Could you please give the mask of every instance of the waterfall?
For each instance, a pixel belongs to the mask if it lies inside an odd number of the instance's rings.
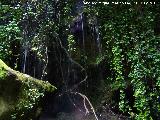
[[[52,31],[54,30],[48,31],[46,32],[48,33],[44,33],[47,37],[47,39],[42,40],[44,41],[50,39],[48,46],[46,46],[42,43],[38,43],[38,50],[44,49],[43,47],[45,46],[45,53],[43,50],[42,52],[46,58],[46,67],[45,64],[42,68],[41,61],[38,61],[37,57],[33,58],[30,54],[31,50],[31,41],[34,34],[32,36],[32,32],[35,29],[31,27],[32,20],[29,21],[27,10],[26,11],[24,23],[26,22],[26,24],[24,24],[24,31],[23,52],[23,72],[31,75],[32,74],[35,78],[37,73],[38,72],[42,69],[42,74],[41,78],[42,80],[45,76],[49,82],[55,85],[58,89],[58,90],[57,94],[53,96],[54,95],[50,96],[47,100],[46,107],[44,114],[40,117],[40,119],[45,120],[46,116],[48,118],[51,114],[51,118],[56,117],[52,114],[63,112],[66,112],[64,109],[65,109],[69,110],[67,112],[74,113],[78,115],[85,115],[91,112],[95,113],[91,104],[87,97],[85,95],[78,93],[79,91],[79,86],[83,83],[85,83],[83,90],[86,94],[87,92],[88,86],[87,77],[87,73],[85,69],[77,62],[72,59],[67,52],[67,51],[63,45],[64,44],[60,42],[63,40],[59,38],[59,33],[57,34]],[[76,27],[81,29],[77,32],[79,32],[82,48],[82,55],[85,57],[82,59],[85,59],[87,50],[86,49],[86,37],[85,16],[83,12],[80,12],[82,13],[78,16],[80,21],[77,22],[81,23]],[[97,32],[97,37],[95,37],[97,42],[98,48],[100,48],[99,34],[98,27],[96,28],[95,26],[96,34]],[[87,63],[85,60],[84,64],[85,68]],[[49,6],[48,5],[46,8],[47,12],[49,8]],[[29,63],[34,62],[34,65]],[[88,111],[91,107],[92,110]],[[47,13],[46,16],[50,16]],[[38,66],[38,71],[37,69],[37,64]],[[47,71],[47,75],[46,76],[45,75]],[[57,107],[53,105],[57,105],[58,109]],[[76,110],[76,113],[73,111]],[[36,58],[36,62],[35,64],[35,60]],[[66,100],[64,99],[66,96]],[[55,100],[58,99],[57,101]],[[59,110],[54,110],[57,109]]]
[[[22,48],[22,52],[23,50],[22,54],[23,52],[22,57],[22,65],[23,63],[22,68],[22,72],[25,73],[26,73],[26,68],[27,70],[26,66],[28,53],[28,47],[29,43],[28,38],[28,33],[29,33],[27,29],[29,24],[29,22],[24,20],[28,20],[28,9],[29,5],[28,7],[28,1],[27,3],[22,6],[25,8],[25,13],[23,13],[23,20],[27,23],[23,23],[22,27],[23,29],[23,35]]]
[[[22,47],[24,48],[24,56],[23,69],[23,73],[27,72],[26,71],[26,64],[27,60],[28,50],[27,46]]]
[[[21,56],[23,56],[22,60],[23,68],[22,69],[23,73],[26,73],[26,65],[28,53],[28,43],[29,45],[28,41],[29,43],[27,33],[28,33],[26,27],[27,29],[27,24],[29,23],[27,23],[24,30],[23,31],[23,38],[24,40],[22,45],[23,55]]]
[[[81,17],[82,25],[82,40],[83,48],[85,51],[85,41],[84,28],[84,24],[83,13],[81,13]]]
[[[96,20],[95,28],[96,36],[96,43],[98,48],[98,52],[101,53],[101,47],[100,43],[101,45],[100,40],[99,31],[97,19]]]

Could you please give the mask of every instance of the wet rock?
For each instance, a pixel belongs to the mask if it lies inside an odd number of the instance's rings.
[[[41,100],[42,100],[46,93],[50,93],[54,91],[55,89],[55,87],[50,84],[50,83],[39,80],[36,79],[28,75],[15,71],[7,66],[1,59],[0,62],[0,120],[32,120],[36,118],[41,112],[42,108]]]

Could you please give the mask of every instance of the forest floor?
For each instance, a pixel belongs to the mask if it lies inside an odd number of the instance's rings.
[[[102,112],[96,112],[98,119],[99,120],[129,120],[129,118],[123,115],[114,113],[108,106],[104,107],[103,107],[101,111]],[[84,116],[81,115],[83,114],[71,113],[59,113],[56,119],[55,117],[54,120],[93,120],[97,120],[93,114]],[[46,120],[52,120],[54,119],[49,118]]]

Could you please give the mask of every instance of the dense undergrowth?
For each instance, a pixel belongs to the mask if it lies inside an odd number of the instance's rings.
[[[96,94],[103,94],[100,96],[105,96],[105,90],[102,88],[111,88],[111,91],[117,91],[118,95],[116,100],[111,97],[111,101],[118,106],[117,108],[119,112],[130,117],[130,118],[138,120],[151,119],[155,120],[160,118],[160,81],[159,77],[160,73],[160,56],[159,45],[160,40],[159,33],[160,35],[159,18],[159,4],[147,4],[137,3],[139,4],[132,3],[131,5],[117,4],[119,5],[111,4],[107,5],[101,4],[91,4],[85,5],[83,11],[86,15],[88,19],[88,24],[93,25],[96,17],[101,43],[101,52],[97,56],[88,55],[87,51],[81,50],[81,46],[76,45],[76,39],[69,30],[69,26],[72,22],[73,18],[79,13],[73,13],[73,9],[75,5],[75,2],[69,1],[68,2],[60,1],[44,0],[43,2],[30,0],[28,1],[2,1],[0,4],[0,58],[4,60],[15,68],[18,68],[21,55],[20,54],[19,46],[23,47],[26,50],[30,49],[34,50],[38,57],[47,65],[47,49],[50,45],[49,34],[46,33],[51,32],[56,39],[57,35],[61,40],[62,44],[68,50],[69,54],[83,66],[85,63],[85,68],[88,69],[90,64],[99,65],[103,64],[107,69],[103,69],[104,79],[103,85],[99,86],[100,92]],[[44,74],[47,74],[45,70],[44,68]],[[91,98],[97,97],[93,95]],[[97,59],[93,60],[95,56],[96,58]]]

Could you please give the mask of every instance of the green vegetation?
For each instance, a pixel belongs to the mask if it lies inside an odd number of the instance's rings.
[[[23,66],[19,60],[29,59],[30,52],[32,52],[31,58],[36,58],[35,64],[41,61],[41,67],[37,69],[42,69],[43,73],[46,78],[58,76],[59,78],[54,78],[53,83],[56,81],[59,86],[63,86],[65,84],[65,89],[69,83],[65,83],[65,79],[67,82],[77,77],[76,74],[82,72],[72,69],[73,64],[69,62],[74,60],[85,69],[89,77],[86,81],[84,86],[82,86],[82,92],[86,92],[87,95],[96,105],[103,101],[112,106],[116,106],[117,112],[135,120],[155,120],[160,118],[160,52],[159,48],[160,40],[159,4],[155,4],[131,3],[131,5],[123,4],[114,4],[104,5],[103,3],[95,4],[85,4],[83,10],[80,12],[84,14],[84,18],[82,18],[81,14],[75,11],[76,1],[68,0],[66,5],[65,1],[42,0],[42,1],[31,0],[27,1],[10,0],[12,1],[4,1],[0,2],[0,57],[6,64],[11,65],[15,68],[21,68],[18,70],[22,72]],[[0,92],[4,87],[6,90],[0,98],[0,116],[4,115],[6,117],[12,112],[12,119],[29,119],[27,111],[34,110],[38,107],[39,98],[43,98],[45,91],[52,91],[55,89],[48,83],[36,80],[36,79],[10,69],[4,63],[0,61]],[[78,29],[78,33],[72,33],[69,26],[74,23],[75,25],[72,29]],[[30,60],[25,67],[28,65],[32,67],[33,64],[30,64],[33,59]],[[73,73],[75,77],[71,78],[69,73]],[[34,72],[35,68],[31,68],[29,72]],[[82,25],[78,28],[74,28],[78,24]],[[49,74],[46,72],[52,72],[56,75]],[[3,99],[9,99],[8,103]],[[14,95],[14,96],[10,94],[15,91]],[[84,79],[84,74],[80,76]],[[64,55],[68,52],[67,57]],[[114,94],[117,95],[115,100]],[[79,21],[74,21],[79,18]],[[99,94],[99,99],[96,98]],[[59,80],[58,83],[55,79]],[[70,91],[70,89],[65,91]]]
[[[47,82],[41,81],[31,77],[31,76],[24,74],[18,72],[13,70],[0,60],[0,105],[0,118],[3,120],[15,120],[19,119],[23,120],[36,118],[40,113],[42,108],[41,104],[41,100],[47,92],[50,93],[54,91],[55,89],[56,88]]]
[[[159,69],[160,71],[160,53],[158,48],[159,40],[159,35],[155,35],[155,31],[154,30],[157,24],[155,24],[157,15],[159,14],[155,6],[150,4],[146,5],[139,4],[127,5],[119,4],[121,5],[112,5],[106,6],[102,4],[96,6],[92,9],[96,11],[99,19],[100,29],[102,36],[102,40],[104,48],[105,60],[107,58],[112,74],[106,78],[111,82],[113,90],[115,88],[120,90],[120,94],[119,109],[125,113],[129,114],[132,119],[140,120],[147,119],[157,119],[160,113],[159,106],[160,104],[158,100],[160,94],[159,91],[159,82],[158,78],[160,74]],[[133,97],[128,98],[127,94],[132,94]],[[128,93],[127,88],[131,89],[132,93]],[[131,99],[135,99],[133,104],[131,103]]]
[[[21,34],[20,29],[18,25],[18,21],[16,20],[20,19],[20,15],[21,13],[20,9],[16,8],[16,9],[13,7],[9,5],[6,5],[0,4],[0,22],[1,20],[0,29],[0,59],[6,60],[10,57],[12,56],[12,52],[13,52],[11,47],[14,43],[19,42],[22,38],[20,32]],[[17,47],[16,45],[13,47]]]
[[[70,54],[74,54],[72,53],[76,52],[75,43],[76,43],[74,39],[74,36],[73,35],[69,35],[68,38],[68,51]]]

